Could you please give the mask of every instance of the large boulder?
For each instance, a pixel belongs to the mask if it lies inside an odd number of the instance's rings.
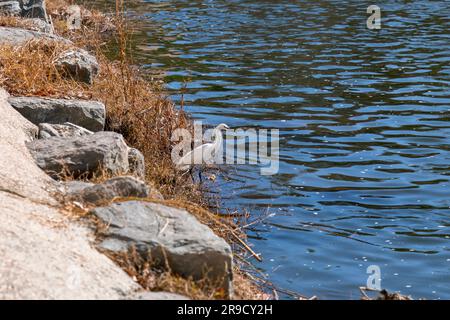
[[[95,208],[90,212],[108,226],[104,240],[98,245],[101,249],[116,253],[126,252],[133,246],[144,259],[151,258],[153,262],[164,266],[168,265],[173,272],[186,277],[191,277],[195,280],[207,278],[214,282],[230,295],[232,290],[232,252],[230,246],[222,239],[213,233],[211,229],[199,222],[196,218],[186,211],[154,203],[142,201],[129,201],[112,204],[106,207]]]
[[[91,135],[95,133],[82,127],[76,125],[69,122],[67,122],[61,125],[59,124],[55,124],[43,123],[39,124],[39,138],[44,139],[52,137],[62,137],[66,138],[80,136]]]
[[[7,44],[18,46],[16,45],[22,45],[32,40],[40,40],[55,41],[67,44],[72,44],[69,40],[52,34],[18,28],[8,27],[0,27],[0,45]]]
[[[111,201],[117,198],[131,197],[140,198],[145,198],[150,196],[150,188],[143,182],[131,176],[122,176],[110,179],[102,183],[95,185],[91,185],[86,183],[84,187],[78,181],[66,182],[68,194],[68,198],[74,201],[76,201],[93,204],[99,204]]]
[[[128,153],[128,147],[123,139],[122,135],[112,132],[99,132],[91,135],[69,138],[52,137],[52,138],[36,140],[28,143],[27,145],[38,166],[54,178],[60,178],[62,174],[69,174],[76,177],[84,174],[89,176],[103,171],[115,175],[129,172]]]
[[[62,124],[69,122],[87,129],[91,131],[101,131],[104,129],[106,114],[105,105],[100,102],[92,101],[57,99],[34,97],[10,97],[8,101],[12,106],[31,122],[37,125],[42,123],[57,124]]]
[[[86,51],[82,49],[74,49],[63,52],[55,59],[55,64],[59,71],[64,75],[78,81],[87,83],[88,84],[92,84],[95,78],[99,71],[99,65],[97,59]]]

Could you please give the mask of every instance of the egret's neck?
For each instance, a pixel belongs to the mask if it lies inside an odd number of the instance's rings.
[[[222,131],[217,129],[215,129],[214,132],[214,140],[215,150],[217,150],[222,147],[223,142],[223,138]]]

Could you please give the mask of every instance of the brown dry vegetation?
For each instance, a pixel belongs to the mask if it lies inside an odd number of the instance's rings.
[[[9,27],[16,27],[31,30],[38,31],[39,29],[33,21],[34,20],[20,18],[12,16],[0,16],[0,26]]]
[[[120,20],[120,27],[125,29],[125,20],[121,18],[120,11],[106,15],[98,10],[92,9],[87,10],[84,6],[80,6],[81,10],[81,29],[77,30],[69,30],[67,22],[67,19],[69,15],[67,8],[72,4],[77,3],[77,1],[69,0],[52,0],[47,2],[47,9],[48,13],[52,19],[55,29],[58,35],[68,38],[74,42],[77,46],[87,48],[91,50],[98,50],[100,45],[107,36],[112,36],[116,30],[118,20]]]
[[[139,70],[131,65],[124,53],[119,61],[112,62],[101,52],[101,43],[96,43],[96,53],[100,66],[100,73],[93,85],[91,86],[64,77],[57,69],[53,63],[57,56],[68,49],[71,45],[59,43],[55,41],[32,41],[20,47],[6,46],[0,47],[0,85],[7,89],[10,94],[14,95],[88,99],[104,102],[107,109],[107,129],[123,134],[128,143],[142,151],[147,161],[147,177],[166,197],[189,200],[204,204],[198,186],[185,177],[181,177],[174,169],[171,158],[171,138],[173,130],[177,128],[186,128],[190,126],[190,121],[185,113],[177,109],[164,93],[160,85],[146,81],[139,74]],[[83,33],[84,29],[77,32]]]
[[[71,45],[45,41],[32,41],[20,47],[0,46],[0,85],[13,95],[87,99],[102,101],[107,107],[107,129],[121,133],[130,145],[140,150],[146,158],[146,181],[160,190],[167,200],[162,203],[186,209],[193,214],[203,223],[208,225],[220,236],[243,251],[245,235],[231,219],[226,219],[211,212],[208,208],[208,201],[197,185],[187,176],[181,176],[177,173],[171,160],[172,132],[178,128],[191,128],[191,123],[187,115],[176,107],[166,96],[160,84],[150,82],[143,79],[126,54],[128,39],[127,28],[122,14],[121,1],[116,1],[118,5],[117,10],[112,16],[106,16],[98,12],[83,10],[83,28],[74,31],[67,29],[65,8],[74,1],[58,0],[47,0],[48,11],[55,25],[56,33],[73,41],[75,47],[83,47],[95,53],[100,64],[100,73],[92,86],[80,83],[62,76],[54,66],[53,62],[57,56]],[[114,258],[117,262],[144,287],[153,290],[163,290],[184,294],[196,299],[211,298],[222,298],[221,293],[216,291],[211,284],[186,280],[170,272],[163,272],[152,268],[151,264],[139,260],[132,255]],[[237,269],[234,276],[235,290],[235,298],[260,299],[264,297],[259,288],[253,284],[241,270]],[[105,35],[109,33],[113,29],[118,47],[118,61],[110,61],[104,53]],[[4,17],[0,19],[0,25],[27,27],[20,19]]]

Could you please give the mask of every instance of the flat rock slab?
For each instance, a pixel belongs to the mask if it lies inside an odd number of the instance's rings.
[[[213,233],[211,229],[201,223],[192,215],[186,211],[154,203],[142,201],[129,201],[112,204],[106,207],[95,208],[90,212],[108,226],[105,239],[99,245],[101,249],[113,252],[126,252],[133,246],[145,258],[149,258],[163,266],[168,263],[172,271],[186,277],[191,277],[195,280],[207,278],[215,282],[229,294],[232,290],[232,252],[230,247],[224,240]]]
[[[10,27],[0,27],[0,44],[20,45],[24,44],[29,41],[34,40],[38,40],[57,41],[62,43],[71,44],[71,41],[61,37],[47,33],[42,32]]]
[[[62,137],[67,138],[80,136],[91,135],[95,133],[82,127],[76,125],[69,122],[67,122],[61,125],[59,124],[55,124],[43,123],[39,124],[39,138],[44,139],[52,137]]]
[[[120,177],[116,177],[96,185],[85,184],[84,188],[78,181],[68,182],[66,184],[69,198],[72,200],[86,203],[97,204],[108,202],[116,198],[130,197],[145,198],[150,196],[150,188],[143,182],[131,176],[124,176]]]
[[[37,125],[42,123],[57,124],[63,124],[67,122],[77,125],[94,132],[104,130],[106,112],[104,103],[95,101],[73,100],[33,97],[9,97],[8,102],[27,119],[31,122]]]
[[[83,174],[92,175],[102,170],[115,175],[129,172],[128,155],[128,147],[125,142],[122,135],[112,132],[98,132],[92,135],[69,138],[52,137],[52,138],[37,140],[27,143],[28,149],[39,167],[51,176],[55,178],[60,178],[61,173],[66,173],[74,175],[76,177]]]

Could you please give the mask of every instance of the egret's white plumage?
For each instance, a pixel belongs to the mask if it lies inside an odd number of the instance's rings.
[[[177,170],[182,171],[186,171],[192,169],[193,166],[201,164],[214,164],[215,160],[218,155],[218,151],[221,149],[223,141],[222,130],[229,129],[228,125],[222,123],[215,128],[213,132],[214,142],[201,145],[197,147],[193,150],[185,155],[177,162],[176,166]]]

